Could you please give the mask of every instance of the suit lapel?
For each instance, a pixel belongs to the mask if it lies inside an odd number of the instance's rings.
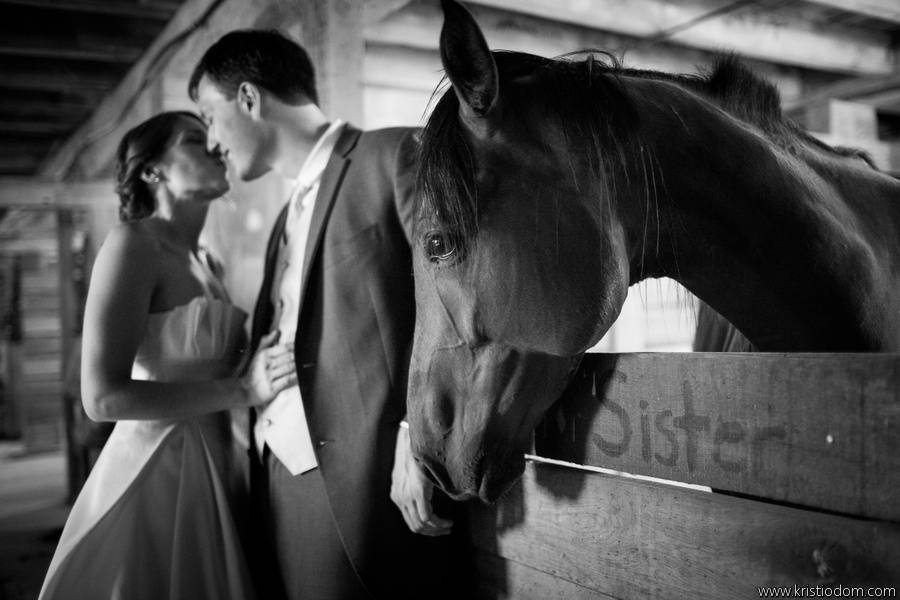
[[[299,318],[301,314],[312,267],[317,258],[326,224],[339,190],[344,175],[350,163],[349,155],[359,138],[362,132],[347,124],[341,133],[326,167],[323,173],[311,218],[310,228],[307,239],[301,281]]]
[[[280,212],[273,227],[267,246],[265,261],[265,271],[263,281],[254,311],[251,336],[251,348],[255,349],[263,335],[270,329],[273,313],[271,301],[271,291],[278,255],[280,241],[284,232],[287,214],[287,205],[285,205]]]

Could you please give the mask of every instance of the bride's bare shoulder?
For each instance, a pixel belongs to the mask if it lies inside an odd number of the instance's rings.
[[[151,225],[144,220],[120,223],[110,231],[98,253],[97,262],[126,263],[130,269],[149,269],[157,262],[160,248],[159,240]]]

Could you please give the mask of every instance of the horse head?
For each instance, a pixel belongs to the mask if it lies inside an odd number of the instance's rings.
[[[417,313],[407,406],[415,454],[437,483],[454,496],[494,500],[520,474],[533,430],[547,407],[559,397],[585,350],[598,341],[617,317],[629,285],[648,277],[672,276],[739,328],[762,351],[880,351],[900,349],[900,227],[900,183],[845,151],[825,146],[783,118],[776,90],[731,58],[720,61],[707,76],[684,76],[598,64],[592,53],[585,60],[549,59],[520,53],[492,52],[470,14],[454,0],[442,0],[445,16],[439,52],[452,89],[441,96],[423,132],[418,169],[420,200],[413,250]]]
[[[540,57],[518,55],[507,66],[504,53],[492,54],[474,19],[458,2],[444,0],[445,21],[440,38],[441,59],[452,88],[439,101],[423,133],[419,172],[421,196],[413,247],[417,318],[409,379],[408,406],[414,452],[434,480],[456,499],[477,496],[488,502],[497,498],[521,472],[533,431],[545,410],[561,395],[585,351],[597,342],[617,317],[630,283],[624,235],[613,206],[595,200],[605,192],[603,179],[583,176],[597,170],[597,155],[569,151],[574,138],[592,134],[564,128],[561,115],[554,116],[545,81],[539,81]]]

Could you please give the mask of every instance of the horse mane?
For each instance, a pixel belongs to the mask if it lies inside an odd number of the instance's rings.
[[[798,141],[822,151],[846,158],[856,158],[864,161],[875,170],[879,170],[872,159],[864,150],[841,146],[832,146],[811,135],[793,121],[785,117],[781,109],[780,93],[774,85],[757,75],[734,55],[723,55],[716,61],[710,74],[702,78],[700,92],[708,97],[730,114],[757,127],[782,148],[796,154]]]
[[[831,146],[814,137],[783,115],[779,92],[775,86],[755,74],[734,55],[719,56],[709,73],[693,75],[624,68],[611,53],[595,50],[582,50],[553,59],[519,52],[493,51],[502,90],[504,83],[526,75],[533,77],[544,97],[530,99],[545,102],[548,109],[556,113],[566,139],[587,139],[591,145],[588,156],[602,172],[623,174],[625,183],[630,182],[629,159],[641,166],[644,184],[653,185],[654,158],[629,136],[639,125],[639,116],[620,77],[627,76],[672,82],[708,100],[735,118],[758,128],[772,143],[795,155],[801,146],[812,147],[835,156],[860,159],[876,170],[874,162],[863,150]],[[458,118],[459,102],[455,93],[448,89],[439,99],[422,132],[417,181],[421,193],[420,216],[426,207],[433,220],[430,224],[443,230],[462,253],[478,229],[478,204],[474,156]],[[617,177],[605,177],[606,184],[614,187]],[[434,92],[436,96],[446,82],[442,81]],[[578,55],[586,55],[585,60],[571,60]],[[647,188],[648,202],[653,191]]]

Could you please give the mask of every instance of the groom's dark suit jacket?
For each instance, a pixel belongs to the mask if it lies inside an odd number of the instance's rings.
[[[462,573],[447,573],[451,540],[412,535],[389,496],[397,426],[405,414],[407,373],[414,322],[414,301],[410,245],[413,218],[414,154],[413,129],[401,128],[364,132],[347,125],[342,132],[323,175],[314,208],[300,284],[302,292],[295,348],[298,378],[309,429],[336,523],[349,557],[368,588],[380,598],[437,597],[446,588],[448,575],[458,579]],[[286,208],[278,217],[267,248],[265,276],[253,317],[252,348],[270,330],[274,313],[271,290],[278,247],[286,216]],[[429,581],[428,593],[415,586]]]

